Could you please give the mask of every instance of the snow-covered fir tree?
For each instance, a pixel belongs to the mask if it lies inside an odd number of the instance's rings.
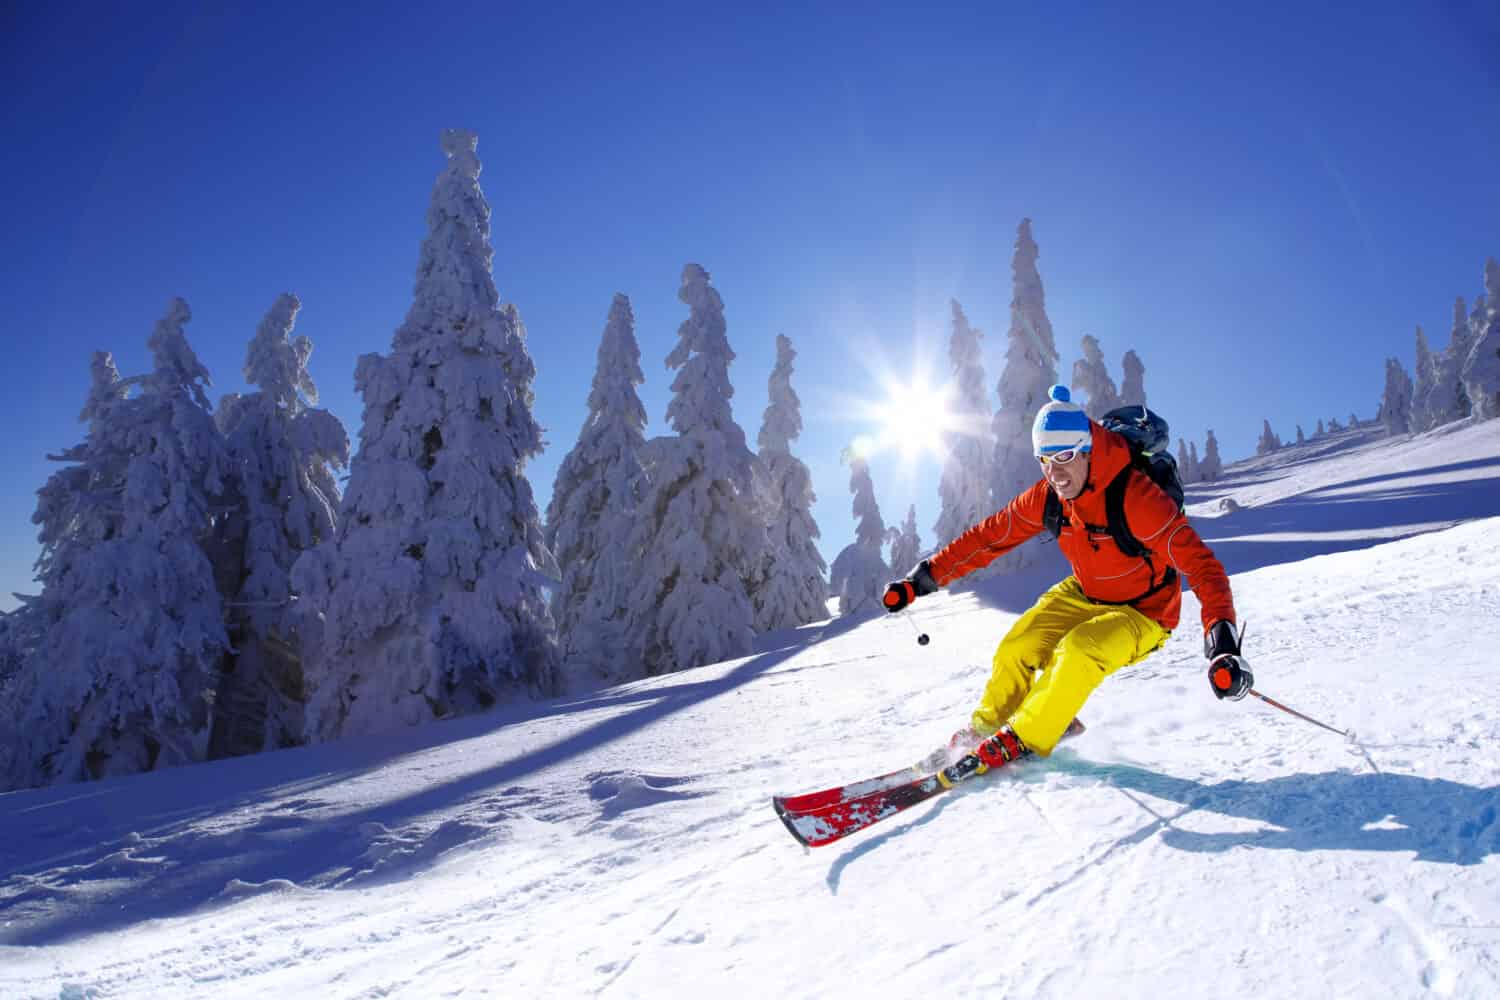
[[[542,431],[531,414],[534,366],[526,348],[524,328],[514,305],[502,305],[492,275],[490,209],[480,188],[476,135],[451,128],[440,135],[448,164],[433,186],[411,308],[394,335],[390,355],[365,354],[356,366],[356,387],[364,399],[363,421],[335,540],[305,552],[293,569],[293,586],[302,594],[303,626],[316,637],[304,642],[308,736],[315,741],[374,731],[487,708],[504,697],[557,690],[557,647],[543,588],[556,573],[523,464],[542,450]]]
[[[971,327],[959,303],[952,300],[952,332],[950,337],[949,354],[954,390],[948,406],[953,425],[944,435],[947,454],[939,487],[940,514],[934,527],[938,546],[945,545],[991,512],[989,464],[994,450],[989,436],[991,413],[985,385],[981,346],[982,333]],[[921,414],[913,414],[907,419],[921,419]]]
[[[1398,435],[1409,433],[1412,428],[1412,411],[1413,389],[1412,379],[1398,359],[1389,357],[1386,362],[1386,382],[1380,409],[1380,418],[1389,434]]]
[[[843,549],[836,557],[831,568],[830,589],[839,599],[839,614],[848,615],[879,608],[881,595],[892,574],[881,554],[888,535],[877,502],[867,460],[861,454],[851,451],[845,454],[851,468],[850,489],[853,496],[852,512],[857,521],[855,541]]]
[[[1210,482],[1216,481],[1221,477],[1223,468],[1217,441],[1212,429],[1207,432],[1205,449],[1202,458],[1197,464],[1201,480]]]
[[[206,758],[213,691],[229,643],[212,565],[205,551],[229,466],[205,393],[209,375],[185,339],[188,304],[176,298],[148,341],[154,364],[151,374],[122,381],[108,354],[95,354],[91,392],[82,417],[90,425],[86,440],[57,458],[69,464],[42,486],[33,522],[39,525],[42,637],[12,691],[25,700],[15,716],[9,785],[13,787],[134,773]]]
[[[811,511],[815,499],[808,467],[791,453],[790,444],[801,432],[800,400],[790,384],[796,352],[789,337],[777,335],[777,360],[768,381],[769,401],[758,438],[760,469],[770,502],[766,506],[768,540],[763,584],[752,594],[757,631],[791,628],[827,618],[828,587],[825,575],[827,567],[815,543],[821,534]]]
[[[1462,382],[1472,408],[1472,415],[1479,420],[1493,419],[1500,415],[1500,264],[1493,258],[1488,258],[1485,270],[1485,314],[1462,370]]]
[[[921,541],[918,532],[915,505],[911,505],[905,520],[891,545],[890,567],[895,575],[902,575],[909,573],[921,559],[922,551]]]
[[[1348,418],[1348,429],[1357,429],[1360,425],[1360,421],[1355,413],[1351,412]]]
[[[1430,396],[1424,400],[1419,397],[1418,406],[1427,416],[1433,427],[1470,416],[1472,412],[1472,406],[1462,379],[1462,372],[1473,342],[1470,333],[1469,317],[1464,299],[1460,296],[1456,299],[1448,346],[1434,355],[1434,375]]]
[[[1195,471],[1190,462],[1190,457],[1185,439],[1179,438],[1176,459],[1180,478],[1184,485],[1195,481]]]
[[[282,294],[262,320],[248,349],[243,378],[261,391],[246,395],[228,394],[221,401],[215,419],[225,439],[233,470],[234,505],[219,534],[234,574],[225,590],[232,595],[228,615],[236,651],[217,689],[211,750],[215,755],[242,754],[294,745],[302,741],[305,686],[300,655],[291,641],[294,623],[289,605],[291,568],[301,553],[334,537],[340,496],[333,470],[348,466],[350,439],[340,421],[325,409],[314,408],[319,395],[307,366],[313,345],[305,335],[290,339],[301,304],[295,295]]]
[[[1074,391],[1084,393],[1087,398],[1084,404],[1087,415],[1095,421],[1122,404],[1114,382],[1110,375],[1098,340],[1089,334],[1082,337],[1083,356],[1074,363],[1072,374],[1072,387]]]
[[[1263,421],[1263,430],[1257,444],[1257,455],[1266,455],[1280,449],[1282,445],[1280,438],[1274,433],[1268,419]]]
[[[690,262],[683,270],[679,298],[691,311],[678,330],[679,341],[667,358],[667,366],[677,370],[666,418],[678,436],[650,440],[644,456],[650,483],[637,527],[637,545],[641,558],[631,618],[632,641],[641,649],[646,672],[655,675],[745,655],[751,650],[755,619],[751,595],[763,586],[766,544],[766,528],[753,492],[753,456],[731,412],[729,366],[735,355],[728,342],[723,303],[703,267]]]
[[[1124,374],[1120,394],[1121,405],[1136,406],[1148,405],[1144,383],[1145,367],[1134,349],[1126,351],[1122,365]]]
[[[646,486],[642,462],[647,416],[636,387],[644,383],[631,303],[624,294],[615,294],[600,341],[586,417],[575,444],[559,466],[546,516],[545,541],[560,567],[560,585],[553,591],[551,605],[563,652],[563,689],[580,690],[641,676],[640,654],[629,645],[628,617],[634,591],[638,587],[639,555],[632,546],[639,503]]]
[[[1317,423],[1314,435],[1315,439],[1323,437],[1326,433],[1324,421],[1320,418]]]
[[[1049,388],[1057,382],[1058,355],[1052,327],[1045,308],[1045,295],[1037,264],[1039,250],[1032,236],[1030,219],[1024,219],[1019,226],[1012,263],[1013,286],[1005,365],[997,384],[999,404],[993,419],[995,455],[991,468],[991,510],[997,510],[1039,479],[1038,465],[1032,451],[1031,428],[1036,412],[1048,399]],[[990,565],[991,570],[1011,571],[1035,561],[1033,546],[1023,545]]]
[[[1296,424],[1296,444],[1299,445],[1305,444],[1307,439],[1303,430],[1300,424]]]
[[[1188,441],[1188,462],[1192,477],[1192,481],[1197,482],[1205,479],[1203,466],[1200,460],[1197,448],[1195,441]]]
[[[1411,427],[1413,431],[1423,431],[1436,426],[1438,422],[1432,408],[1436,392],[1437,360],[1430,348],[1421,325],[1417,325],[1415,345],[1415,374],[1411,407]]]

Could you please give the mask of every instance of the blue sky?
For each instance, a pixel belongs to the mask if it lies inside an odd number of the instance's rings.
[[[541,504],[582,420],[599,337],[616,290],[633,298],[652,433],[663,433],[670,375],[663,363],[687,310],[675,298],[683,263],[703,263],[723,296],[734,349],[735,414],[754,443],[778,331],[794,339],[806,432],[794,448],[812,469],[827,558],[854,536],[842,446],[874,428],[850,404],[879,401],[881,374],[945,373],[950,297],[985,334],[986,382],[993,388],[1004,354],[1015,226],[1030,216],[1065,374],[1085,332],[1100,338],[1116,380],[1127,348],[1144,358],[1150,403],[1199,444],[1212,426],[1228,461],[1251,453],[1264,416],[1285,438],[1327,416],[1375,415],[1388,355],[1412,364],[1415,325],[1445,345],[1454,297],[1478,294],[1486,255],[1499,255],[1500,16],[1481,3],[1364,5],[1356,18],[1264,4],[1238,11],[1159,7],[1151,14],[1066,4],[1045,13],[997,4],[873,13],[868,5],[729,14],[711,3],[606,14],[587,6],[364,6],[357,15],[270,4],[205,11],[20,3],[0,10],[0,193],[4,223],[0,270],[8,321],[0,339],[10,389],[0,399],[11,485],[0,500],[0,594],[31,590],[34,492],[56,466],[44,459],[78,440],[91,351],[111,350],[126,375],[147,368],[146,337],[173,295],[191,303],[190,338],[221,393],[241,390],[245,345],[279,292],[298,293],[322,399],[357,437],[360,411],[351,376],[359,354],[386,349],[408,306],[442,126],[477,130],[494,231],[496,285],[525,319],[538,372],[535,408],[551,446],[528,470]],[[889,523],[915,502],[924,541],[931,543],[940,465],[876,457],[871,470]]]

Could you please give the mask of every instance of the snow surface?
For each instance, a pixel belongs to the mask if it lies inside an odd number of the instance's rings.
[[[1494,697],[1500,621],[1500,421],[1390,442],[1357,429],[1228,468],[1225,480],[1189,490],[1196,513],[1218,513],[1226,497],[1242,509],[1198,522],[1227,556],[1260,689],[1297,709],[1361,735],[1356,745],[1255,702],[1217,703],[1208,690],[1196,627],[1184,627],[1159,654],[1107,681],[1084,710],[1090,729],[1052,756],[970,784],[836,845],[806,852],[786,835],[768,797],[867,776],[926,752],[968,716],[998,637],[1056,566],[919,601],[909,622],[865,615],[763,637],[755,655],[571,699],[527,705],[407,731],[149,774],[0,795],[0,997],[487,997],[712,996],[1321,997],[1500,996],[1500,709]]]

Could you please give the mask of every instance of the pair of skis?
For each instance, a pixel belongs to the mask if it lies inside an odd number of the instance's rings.
[[[947,766],[930,772],[920,764],[861,781],[800,795],[772,797],[773,806],[786,828],[797,841],[807,847],[821,846],[837,841],[942,793],[991,769],[973,750]],[[1075,719],[1064,734],[1065,739],[1084,731],[1083,724]]]

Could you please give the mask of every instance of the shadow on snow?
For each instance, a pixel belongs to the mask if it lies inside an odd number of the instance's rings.
[[[772,648],[708,680],[698,670],[660,677],[591,695],[532,705],[509,705],[491,713],[371,737],[205,764],[179,770],[9,794],[2,798],[6,833],[0,840],[0,945],[41,946],[179,915],[268,888],[312,890],[362,886],[416,874],[446,852],[492,833],[514,812],[544,808],[549,800],[536,789],[513,785],[553,765],[606,750],[616,741],[754,681],[807,646],[850,630],[865,619],[834,621],[781,635]],[[418,789],[342,812],[340,802],[319,797],[319,791],[379,770],[392,760],[483,737],[497,730],[550,716],[615,708],[616,712],[569,735],[451,779],[416,784]],[[599,798],[606,771],[580,792]]]
[[[1170,776],[1125,764],[1093,763],[1063,750],[1052,758],[1065,774],[1096,777],[1114,787],[1181,804],[1185,810],[1169,819],[1158,818],[1164,844],[1183,851],[1218,853],[1238,847],[1304,851],[1327,850],[1411,852],[1417,860],[1471,866],[1500,851],[1500,787],[1481,788],[1444,779],[1394,773],[1332,772],[1288,775],[1262,781],[1227,781],[1210,784]],[[1189,812],[1201,810],[1260,822],[1272,828],[1229,833],[1200,833],[1179,828],[1173,823]]]

